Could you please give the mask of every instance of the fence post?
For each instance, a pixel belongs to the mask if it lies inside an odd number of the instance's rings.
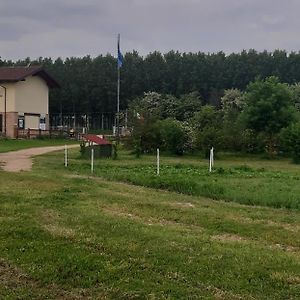
[[[160,173],[160,155],[158,147],[157,149],[157,175],[161,174]]]
[[[91,173],[95,172],[94,171],[94,148],[92,148],[91,151]]]
[[[68,165],[68,149],[66,144],[65,146],[65,159],[64,164],[66,168]]]
[[[214,164],[214,160],[213,162],[214,158],[213,147],[210,149],[209,164],[209,170],[210,174],[212,172],[212,168]]]

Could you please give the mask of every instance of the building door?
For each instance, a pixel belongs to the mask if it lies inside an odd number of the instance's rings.
[[[35,129],[39,129],[40,120],[40,116],[38,115],[25,115],[25,128],[28,129],[26,128]]]
[[[0,132],[3,132],[3,116],[4,115],[0,114]]]

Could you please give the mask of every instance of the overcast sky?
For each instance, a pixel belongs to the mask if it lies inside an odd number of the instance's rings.
[[[223,51],[227,53],[253,48],[259,50],[285,49],[289,51],[298,51],[300,47],[300,0],[146,0],[0,0],[0,55],[3,59],[36,58],[40,56],[58,58],[56,57],[83,56],[89,54],[93,56],[109,52],[115,55],[117,34],[121,33],[121,46],[122,52],[136,50],[143,55],[155,50],[166,52],[172,49],[181,51],[192,52],[202,51],[207,52]]]

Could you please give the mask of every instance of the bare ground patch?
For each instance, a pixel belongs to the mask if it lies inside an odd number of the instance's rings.
[[[275,279],[280,280],[281,280],[289,284],[290,285],[295,285],[300,286],[300,276],[287,274],[288,273],[279,272],[275,272],[270,275]]]
[[[300,232],[300,226],[297,224],[291,224],[287,223],[277,222],[271,220],[259,219],[254,219],[240,215],[241,216],[235,215],[225,215],[226,219],[232,220],[242,224],[255,224],[268,226],[273,227],[278,227],[284,229],[288,231],[295,232]]]
[[[71,239],[75,238],[76,235],[74,230],[72,228],[68,228],[61,225],[55,224],[48,224],[46,225],[42,225],[42,228],[51,234],[51,235]]]
[[[54,221],[56,221],[60,219],[60,215],[58,211],[51,209],[44,209],[40,211],[40,219],[43,220],[44,223],[50,223]]]
[[[76,235],[75,230],[72,229],[63,225],[59,224],[59,222],[61,218],[60,213],[52,209],[46,209],[42,211],[41,210],[41,214],[38,219],[39,219],[40,226],[46,231],[50,233],[50,234],[54,236],[67,238],[70,239],[74,239]]]
[[[238,235],[225,233],[223,234],[215,235],[211,236],[211,239],[215,241],[226,242],[242,242],[249,241],[244,238]]]
[[[73,174],[65,176],[68,178],[73,178],[77,179],[75,178],[82,179],[94,179],[94,177],[85,175],[76,174]]]
[[[195,206],[195,205],[189,202],[168,202],[170,203],[165,203],[173,207],[180,208],[194,208]]]
[[[265,243],[265,242],[261,243],[258,241],[250,239],[234,234],[225,233],[223,233],[225,234],[213,235],[211,236],[211,240],[216,241],[218,241],[224,243],[250,243],[257,246],[261,246],[265,248],[267,248],[271,250],[280,250],[284,252],[299,255],[299,248],[290,245],[269,243]]]
[[[299,250],[300,250],[298,247],[296,247],[289,245],[282,244],[276,243],[277,244],[273,244],[269,247],[272,249],[283,250],[281,251],[287,252],[299,254]]]
[[[203,284],[199,284],[199,288],[207,290],[213,294],[215,300],[223,300],[228,299],[233,300],[250,299],[254,299],[254,298],[248,295],[241,295],[230,292],[232,291],[227,291],[217,287],[210,285],[207,286]]]

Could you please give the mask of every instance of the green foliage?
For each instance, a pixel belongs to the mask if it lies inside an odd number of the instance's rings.
[[[240,151],[244,148],[243,139],[243,127],[239,119],[239,116],[243,108],[244,104],[244,94],[240,90],[236,89],[224,90],[224,95],[221,99],[222,126],[222,148],[228,150]]]
[[[130,103],[129,107],[130,115],[135,118],[137,114],[144,119],[151,119],[162,120],[167,118],[171,118],[176,119],[182,121],[186,120],[193,116],[194,113],[200,110],[202,105],[202,101],[199,93],[195,92],[189,94],[183,95],[178,98],[174,96],[166,94],[161,94],[154,92],[143,93],[145,94],[142,98],[139,97],[135,99]]]
[[[113,160],[116,160],[118,157],[118,147],[116,143],[117,142],[113,142],[112,145],[112,151],[111,156]]]
[[[157,125],[159,129],[160,135],[162,142],[162,147],[166,150],[178,155],[182,155],[184,153],[185,147],[188,137],[182,125],[179,121],[172,119],[164,119],[166,120],[159,121]]]
[[[124,53],[124,62],[121,72],[121,109],[126,108],[129,103],[137,97],[142,97],[144,92],[153,91],[162,94],[169,94],[178,97],[196,91],[201,94],[204,102],[220,106],[220,96],[225,89],[235,88],[244,90],[249,83],[258,77],[263,78],[270,76],[278,76],[282,82],[293,84],[300,81],[300,54],[293,52],[288,55],[285,51],[259,52],[252,50],[226,55],[222,52],[206,54],[201,52],[193,53],[183,53],[172,51],[165,54],[156,51],[143,57],[135,51]],[[33,65],[43,65],[47,71],[57,79],[61,85],[62,89],[54,89],[50,91],[50,113],[59,113],[62,107],[63,112],[87,113],[92,112],[115,112],[116,86],[117,75],[116,68],[116,58],[108,54],[95,57],[88,56],[80,57],[71,57],[64,59],[58,58],[54,60],[50,58],[40,58],[32,61],[28,58],[14,62],[7,60],[1,60],[1,66],[14,65],[26,66],[29,62]]]
[[[281,145],[285,153],[291,154],[291,155],[295,163],[300,163],[300,122],[296,122],[298,123],[292,123],[289,127],[282,129],[280,136],[281,141]]]
[[[133,125],[133,130],[131,135],[129,138],[128,144],[130,148],[134,149],[135,154],[139,156],[143,152],[153,152],[161,145],[161,141],[160,134],[157,124],[157,120],[153,119],[146,119],[143,118],[139,119],[135,119]]]
[[[175,154],[182,154],[186,151],[193,150],[194,142],[194,132],[188,124],[188,122],[181,122],[175,119],[177,118],[185,118],[201,108],[201,101],[199,95],[195,93],[183,96],[179,99],[170,95],[163,95],[152,92],[150,93],[145,93],[143,98],[137,98],[130,104],[130,124],[133,128],[132,136],[129,140],[129,144],[139,156],[141,152],[151,152],[158,148],[164,149]]]
[[[215,165],[212,173],[208,174],[208,166],[207,159],[202,159],[198,156],[182,157],[169,157],[165,155],[161,156],[160,176],[156,176],[155,157],[147,154],[138,160],[133,158],[127,159],[126,155],[120,155],[118,162],[109,161],[103,162],[95,167],[95,175],[115,181],[129,182],[136,185],[172,191],[189,195],[208,197],[213,199],[238,202],[242,204],[268,206],[276,208],[290,208],[300,210],[300,204],[298,196],[300,192],[298,167],[294,166],[287,160],[283,160],[261,159],[257,156],[249,155],[243,157],[239,156],[235,153],[231,156],[220,153],[215,161]],[[88,162],[86,166],[72,165],[72,170],[77,172],[90,172]]]
[[[253,130],[249,129],[245,129],[240,132],[240,139],[236,139],[236,143],[239,143],[240,149],[241,150],[246,153],[260,153],[264,151],[264,144],[262,138],[261,140],[261,135],[257,135]]]
[[[207,155],[211,147],[218,149],[221,145],[222,135],[221,126],[221,116],[219,112],[212,106],[207,105],[202,107],[200,111],[195,113],[191,123],[194,129],[195,129],[196,143],[198,149],[203,151]]]
[[[237,118],[238,115],[242,110],[245,104],[244,97],[244,95],[240,90],[236,89],[229,89],[231,90],[226,90],[224,91],[224,95],[221,99],[222,109],[223,114],[225,123],[227,123],[234,122]]]
[[[84,157],[86,153],[86,142],[85,141],[81,141],[80,144],[80,152],[82,157]]]
[[[277,154],[278,150],[278,134],[281,129],[289,125],[295,117],[295,108],[292,103],[292,95],[289,87],[285,84],[280,83],[278,78],[274,77],[270,77],[264,80],[258,80],[248,85],[245,97],[245,108],[240,116],[244,123],[246,128],[253,130],[257,134],[261,136],[261,140],[263,140],[265,145],[265,150],[268,154],[273,156]]]
[[[297,110],[298,111],[300,111],[300,83],[296,83],[294,84],[289,87],[291,92],[292,102],[293,104]]]
[[[215,109],[215,107],[208,105],[206,105],[202,107],[200,111],[195,113],[193,118],[192,120],[193,124],[197,130],[201,130],[207,127],[216,127],[220,125],[219,120],[220,122],[220,116],[219,112]]]
[[[201,110],[202,105],[203,101],[199,93],[197,92],[190,92],[192,93],[182,95],[180,96],[178,106],[176,109],[176,119],[180,120],[181,121],[187,120],[193,117],[194,113]]]
[[[291,93],[287,85],[280,83],[278,78],[274,77],[270,77],[264,80],[258,80],[248,85],[247,92],[245,95],[245,100],[246,106],[243,112],[243,117],[247,128],[252,129],[256,132],[259,133],[263,132],[271,136],[278,133],[283,128],[287,126],[293,119],[295,112],[292,105],[292,98]]]

